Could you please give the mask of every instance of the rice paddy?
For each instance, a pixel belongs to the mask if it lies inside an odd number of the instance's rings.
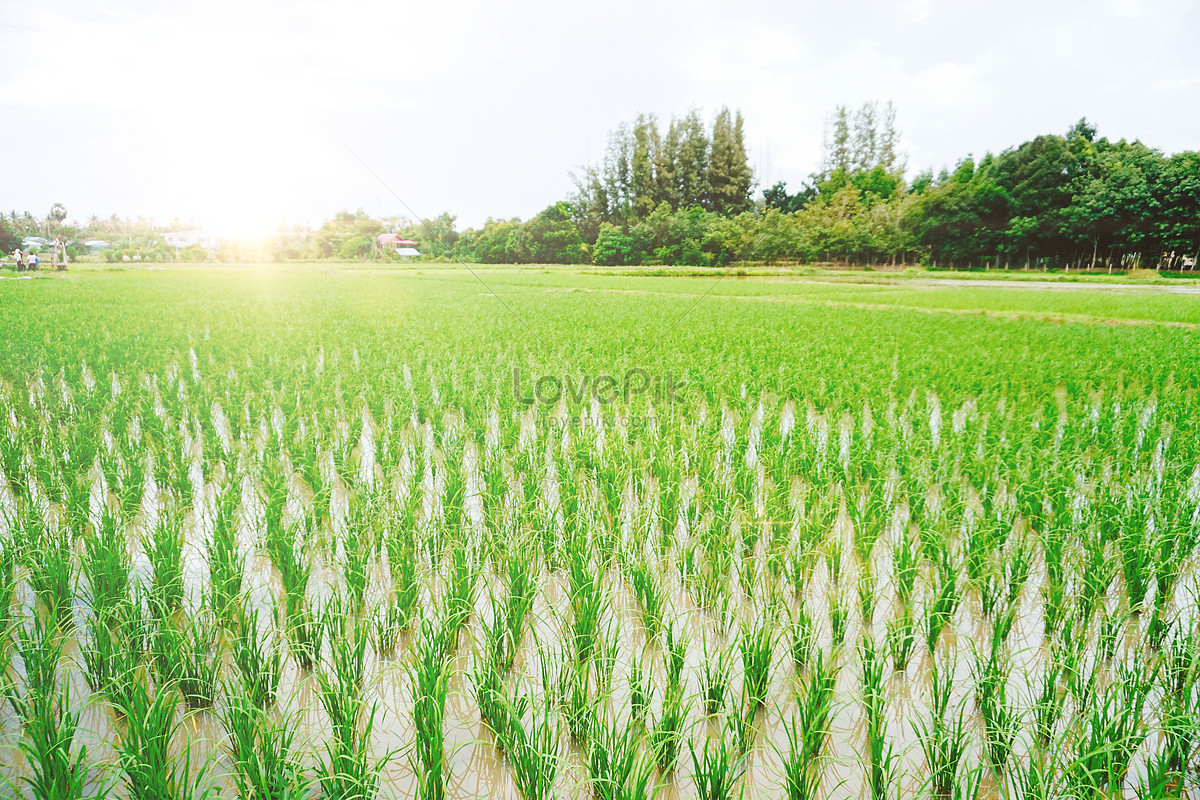
[[[1200,793],[1200,633],[1195,582],[1200,539],[1199,340],[1177,298],[1138,296],[1131,318],[1082,323],[1090,292],[1027,294],[1042,317],[1020,318],[1019,291],[972,306],[980,290],[940,290],[937,307],[1013,314],[928,314],[919,307],[931,291],[888,288],[896,307],[855,307],[850,296],[872,288],[757,282],[709,281],[510,271],[398,273],[263,270],[95,274],[0,285],[0,796],[36,798],[645,798],[1168,798]]]

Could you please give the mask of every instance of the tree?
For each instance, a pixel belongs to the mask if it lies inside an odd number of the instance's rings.
[[[48,238],[54,238],[56,234],[56,230],[60,227],[67,216],[67,209],[60,203],[54,203],[47,215],[45,222],[46,234]]]
[[[654,174],[654,152],[658,138],[657,124],[653,115],[648,116],[643,114],[637,117],[634,125],[630,168],[631,190],[631,204],[634,215],[639,218],[644,217],[656,206],[655,198],[658,189]]]
[[[561,201],[544,210],[522,225],[512,241],[512,246],[518,248],[513,254],[515,261],[529,261],[539,263],[578,264],[587,262],[588,253],[580,235],[572,220],[573,210],[569,202]]]
[[[825,152],[824,161],[821,172],[816,181],[826,180],[837,170],[848,173],[852,170],[852,151],[850,127],[850,115],[846,106],[838,105],[826,127]]]
[[[707,200],[705,207],[719,214],[735,214],[750,208],[750,190],[754,176],[748,164],[744,143],[743,120],[739,111],[735,121],[727,108],[723,107],[718,113],[713,126],[707,182]]]
[[[710,143],[697,110],[693,107],[679,125],[679,146],[676,164],[676,197],[672,207],[677,208],[703,205],[707,191],[708,166]]]
[[[878,162],[878,133],[876,127],[876,116],[877,104],[873,102],[864,102],[855,115],[853,137],[851,145],[851,167],[854,172],[866,171],[872,169]]]

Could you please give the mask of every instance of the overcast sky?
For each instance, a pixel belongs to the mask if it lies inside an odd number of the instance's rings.
[[[218,230],[250,233],[274,226],[282,218],[316,223],[344,207],[381,215],[407,213],[387,187],[417,214],[457,213],[460,228],[479,225],[488,217],[527,217],[571,192],[570,172],[601,158],[608,131],[644,111],[666,121],[696,105],[708,120],[722,104],[742,111],[760,189],[784,179],[794,188],[819,164],[824,122],[836,105],[893,100],[910,171],[952,165],[965,155],[1002,150],[1041,133],[1061,133],[1084,115],[1108,138],[1136,138],[1167,153],[1200,148],[1200,10],[1198,0],[1097,0],[1091,3],[1030,0],[986,4],[964,0],[904,0],[900,2],[626,2],[377,2],[89,0],[0,0],[0,207],[44,214],[52,202],[63,202],[74,220],[109,214],[193,218]]]

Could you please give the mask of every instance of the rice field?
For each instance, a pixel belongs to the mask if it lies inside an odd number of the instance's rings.
[[[888,308],[871,300],[876,288],[723,280],[685,278],[620,278],[563,271],[355,271],[257,268],[91,274],[0,284],[0,796],[28,798],[602,798],[1156,798],[1200,796],[1200,643],[1196,575],[1200,530],[1200,361],[1188,298],[1065,293],[887,287]]]

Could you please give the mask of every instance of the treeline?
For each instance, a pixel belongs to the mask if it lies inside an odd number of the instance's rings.
[[[1190,151],[1168,156],[1141,143],[1098,137],[1096,128],[1083,119],[1062,135],[1046,134],[997,154],[963,158],[953,170],[924,171],[907,181],[892,106],[867,103],[855,110],[840,106],[831,117],[821,167],[793,193],[783,181],[765,189],[756,203],[750,201],[754,178],[746,160],[741,117],[722,110],[707,130],[694,111],[660,131],[654,117],[642,116],[612,133],[602,167],[585,169],[570,200],[554,204],[531,220],[489,220],[482,229],[464,231],[444,254],[460,260],[506,263],[540,262],[609,265],[725,265],[740,261],[772,263],[913,264],[947,267],[995,267],[1067,269],[1193,268],[1200,248],[1200,154]]]
[[[782,181],[755,195],[755,175],[748,162],[742,116],[723,107],[707,125],[695,109],[661,127],[655,116],[643,115],[611,132],[602,162],[574,175],[575,192],[529,219],[489,219],[481,228],[458,231],[450,213],[417,222],[344,211],[317,227],[283,224],[275,235],[255,242],[224,242],[216,252],[176,253],[161,243],[161,230],[145,220],[90,219],[86,226],[64,223],[65,210],[56,205],[45,219],[13,213],[0,219],[0,244],[6,253],[22,235],[53,232],[77,242],[89,234],[114,239],[109,258],[214,258],[222,261],[323,259],[388,260],[398,256],[375,243],[380,232],[398,232],[417,242],[423,258],[488,263],[721,266],[743,261],[764,263],[911,264],[953,268],[990,267],[1065,269],[1193,268],[1200,257],[1200,153],[1189,151],[1168,156],[1137,141],[1109,141],[1084,119],[1062,134],[1046,134],[996,154],[962,158],[953,169],[925,170],[908,179],[892,104],[866,103],[856,109],[838,107],[829,120],[820,168],[793,191]]]

